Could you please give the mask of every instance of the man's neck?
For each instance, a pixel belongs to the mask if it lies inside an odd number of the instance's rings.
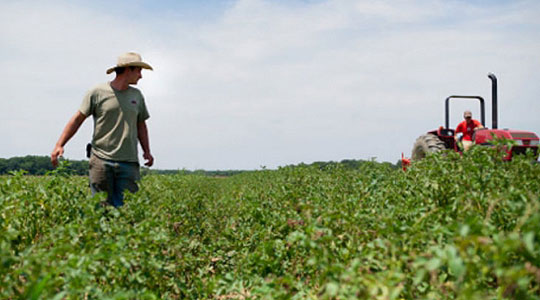
[[[122,91],[128,89],[129,86],[128,81],[121,77],[116,77],[110,84],[114,89]]]

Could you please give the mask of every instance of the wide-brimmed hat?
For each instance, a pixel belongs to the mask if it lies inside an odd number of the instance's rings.
[[[146,69],[153,70],[153,68],[148,64],[142,61],[142,57],[137,53],[133,52],[128,52],[123,54],[118,57],[117,65],[107,69],[106,73],[109,74],[113,72],[116,68],[133,66],[136,67],[140,67]]]

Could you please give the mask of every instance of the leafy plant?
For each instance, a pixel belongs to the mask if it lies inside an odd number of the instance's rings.
[[[149,174],[142,179],[140,192],[126,195],[125,204],[121,209],[95,207],[103,195],[90,196],[87,178],[67,175],[60,171],[42,177],[26,176],[21,172],[0,178],[0,298],[63,299],[475,299],[540,299],[540,166],[524,156],[507,163],[499,159],[494,149],[477,148],[461,155],[454,153],[430,156],[412,165],[406,173],[384,164],[364,163],[353,169],[339,164],[289,166],[278,169],[247,172],[225,178],[182,173],[167,175]]]

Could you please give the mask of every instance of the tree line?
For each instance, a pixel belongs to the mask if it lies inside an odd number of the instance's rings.
[[[54,170],[49,156],[37,156],[29,155],[22,157],[14,157],[6,159],[4,158],[0,158],[0,175],[10,174],[10,172],[15,172],[23,170],[29,175],[44,175]],[[65,164],[67,170],[70,174],[77,175],[86,175],[88,172],[88,161],[82,160],[68,160]]]
[[[25,174],[30,175],[45,175],[54,170],[49,156],[40,156],[29,155],[22,157],[0,158],[0,175],[6,175],[15,172],[24,171]],[[225,177],[230,176],[244,172],[243,170],[216,170],[214,171],[198,170],[191,171],[187,170],[169,170],[149,169],[142,166],[141,171],[142,175],[151,174],[161,174],[165,175],[170,174],[176,174],[180,173],[185,174],[192,174],[216,177]],[[65,160],[61,165],[63,169],[62,172],[72,175],[88,175],[88,160]]]
[[[389,162],[378,162],[374,160],[362,160],[348,159],[344,159],[339,162],[329,161],[320,161],[314,162],[309,166],[313,166],[323,170],[334,167],[339,165],[352,170],[356,169],[360,169],[366,165],[382,165],[386,166],[390,168],[401,168],[401,160],[398,160],[396,164],[393,164]]]
[[[0,175],[4,175],[23,170],[29,175],[44,175],[54,170],[49,156],[35,156],[29,155],[24,157],[0,158]],[[247,172],[246,170],[215,170],[211,171],[203,170],[196,170],[192,171],[186,170],[171,170],[149,169],[143,167],[141,171],[142,175],[149,174],[176,174],[180,173],[185,174],[192,174],[216,177],[226,177],[235,175],[240,173]],[[362,160],[346,159],[339,162],[330,161],[328,162],[314,162],[308,165],[313,166],[323,169],[329,168],[336,165],[340,165],[350,169],[358,169],[367,164],[382,164],[391,167],[399,167],[400,161],[395,165],[388,162],[379,163],[372,160]],[[88,160],[66,160],[63,165],[64,171],[72,175],[88,175]],[[307,166],[308,164],[301,163],[299,166]]]

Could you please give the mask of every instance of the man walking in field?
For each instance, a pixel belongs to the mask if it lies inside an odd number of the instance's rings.
[[[142,77],[141,72],[143,68],[153,70],[151,66],[143,61],[140,55],[130,51],[120,56],[116,65],[107,70],[107,74],[115,72],[116,76],[113,81],[99,85],[90,90],[84,98],[81,106],[69,121],[64,129],[51,154],[51,162],[56,167],[58,163],[58,157],[63,155],[65,145],[78,130],[81,125],[88,116],[92,115],[94,120],[94,128],[91,153],[89,164],[89,180],[92,193],[107,192],[107,203],[116,207],[123,206],[123,191],[127,190],[133,193],[138,190],[137,182],[140,178],[137,146],[139,141],[143,150],[143,157],[146,161],[145,165],[149,167],[153,165],[153,157],[150,151],[148,132],[146,122],[149,116],[142,93],[130,85],[135,85]]]
[[[473,134],[476,130],[484,127],[478,120],[472,119],[472,112],[468,110],[464,112],[464,118],[465,120],[460,123],[457,127],[455,131],[456,137],[456,142],[458,138],[457,135],[459,133],[463,133],[462,142],[464,151],[468,151],[473,144],[472,138]]]

